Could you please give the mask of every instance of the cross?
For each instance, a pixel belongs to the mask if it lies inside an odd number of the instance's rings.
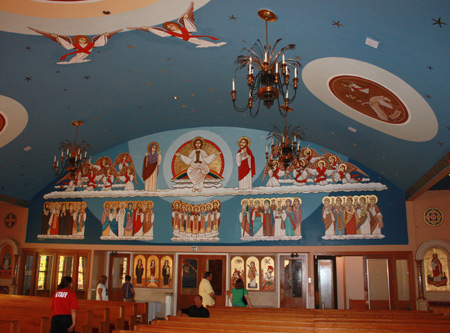
[[[8,228],[12,228],[16,222],[16,218],[14,214],[11,213],[7,215],[5,219],[5,224]]]

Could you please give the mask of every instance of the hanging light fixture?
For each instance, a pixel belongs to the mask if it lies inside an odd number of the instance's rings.
[[[271,140],[270,151],[270,156],[269,153],[269,146],[266,146],[266,161],[269,166],[276,161],[281,169],[286,170],[292,165],[292,168],[302,158],[301,153],[301,141],[303,138],[304,133],[300,126],[292,127],[287,125],[287,117],[285,117],[284,129],[280,129],[275,126],[272,131],[268,133],[267,139]]]
[[[268,44],[268,22],[273,22],[277,20],[276,14],[268,9],[262,9],[258,11],[258,16],[265,21],[266,31],[266,43],[264,46],[259,39],[250,49],[245,49],[250,54],[246,55],[239,55],[235,62],[238,66],[238,69],[248,68],[247,80],[247,84],[249,88],[247,105],[241,108],[236,105],[236,99],[235,78],[233,78],[231,92],[234,109],[240,113],[250,109],[250,116],[253,118],[258,115],[261,101],[269,109],[276,103],[281,116],[286,117],[288,112],[293,110],[289,106],[295,99],[298,86],[298,70],[301,66],[300,62],[295,59],[285,58],[285,52],[291,50],[295,50],[295,44],[290,44],[275,52],[277,46],[281,39],[278,39],[273,46]],[[290,79],[293,73],[292,88],[293,92],[289,95],[290,83]],[[254,70],[259,71],[254,76]]]
[[[78,170],[80,170],[82,166],[86,161],[90,145],[83,140],[81,143],[77,144],[78,129],[84,122],[80,120],[76,120],[70,124],[76,128],[76,132],[74,141],[72,142],[68,139],[65,141],[60,143],[59,148],[60,152],[60,160],[57,160],[57,155],[54,156],[53,167],[56,175],[71,174],[72,176],[76,174]]]

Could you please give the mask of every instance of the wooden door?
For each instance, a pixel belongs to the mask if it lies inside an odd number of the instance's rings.
[[[108,284],[109,300],[114,301],[122,301],[123,299],[122,286],[125,281],[125,276],[130,274],[130,254],[111,254],[110,257]]]
[[[306,308],[307,290],[307,263],[305,258],[293,258],[290,256],[281,256],[280,259],[281,266],[280,273],[280,308]]]
[[[188,307],[194,304],[193,298],[198,294],[198,286],[205,272],[208,271],[212,272],[213,276],[211,282],[213,288],[216,295],[216,299],[215,304],[221,306],[225,306],[226,294],[226,256],[216,255],[212,256],[208,255],[180,255],[178,259],[178,264],[177,303],[177,310]]]

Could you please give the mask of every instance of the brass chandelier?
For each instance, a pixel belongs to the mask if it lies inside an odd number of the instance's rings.
[[[78,129],[84,122],[80,120],[76,120],[70,124],[76,128],[75,138],[73,142],[67,139],[66,141],[60,143],[59,148],[60,152],[60,160],[57,160],[56,154],[54,157],[53,164],[53,168],[56,175],[60,175],[69,174],[74,177],[78,170],[81,170],[83,164],[86,163],[87,156],[90,145],[83,140],[78,145],[77,141],[78,133]]]
[[[279,113],[282,117],[286,117],[288,112],[293,110],[289,105],[295,100],[298,84],[298,70],[301,66],[300,62],[295,59],[285,57],[286,51],[295,49],[295,44],[290,44],[281,48],[277,53],[275,50],[282,38],[278,39],[273,46],[268,44],[268,22],[273,22],[277,20],[276,14],[268,9],[262,9],[258,11],[258,16],[265,21],[266,31],[266,43],[264,46],[259,39],[250,49],[243,49],[249,52],[247,55],[239,55],[236,60],[235,63],[239,69],[248,68],[247,80],[247,84],[249,88],[247,105],[239,108],[236,104],[236,97],[235,78],[233,78],[231,92],[234,109],[239,112],[249,111],[252,118],[256,117],[259,113],[261,101],[269,110],[276,101]],[[290,80],[293,74],[292,85]],[[258,71],[255,76],[254,70]],[[289,89],[293,90],[290,94]]]

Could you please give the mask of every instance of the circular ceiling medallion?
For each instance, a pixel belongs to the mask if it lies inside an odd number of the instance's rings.
[[[427,225],[432,226],[438,226],[442,223],[444,219],[444,215],[443,214],[439,209],[435,208],[429,208],[425,210],[424,215],[424,220]]]
[[[0,135],[1,133],[5,127],[6,123],[6,120],[4,116],[2,116],[4,115],[0,113]]]
[[[18,102],[6,96],[0,95],[0,138],[0,148],[4,146],[16,138],[25,128],[28,122],[28,114],[25,108]]]
[[[407,109],[401,101],[395,94],[385,87],[377,83],[358,76],[347,75],[343,75],[332,78],[329,82],[329,87],[332,93],[342,102],[359,112],[367,116],[377,120],[393,124],[402,124],[406,122],[409,117]]]
[[[429,141],[436,136],[438,129],[437,119],[432,109],[420,94],[404,81],[393,74],[381,68],[368,63],[353,59],[345,58],[330,57],[313,60],[305,66],[302,72],[302,78],[307,89],[319,99],[333,109],[358,122],[379,131],[397,138],[414,142],[422,142]]]

